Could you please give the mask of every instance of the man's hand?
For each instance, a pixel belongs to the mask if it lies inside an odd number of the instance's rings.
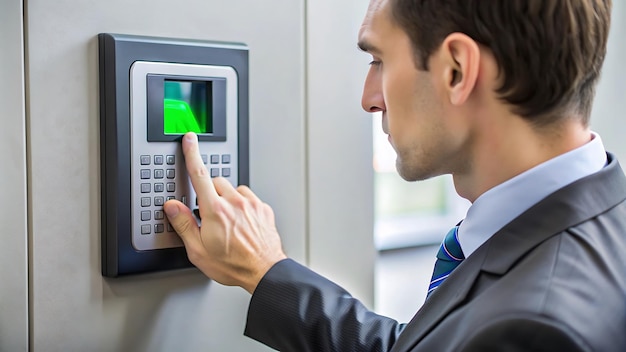
[[[187,170],[198,198],[198,203],[202,227],[198,227],[192,211],[179,201],[171,200],[165,203],[164,210],[171,224],[183,240],[190,261],[207,276],[222,284],[232,286],[241,286],[252,294],[266,272],[277,262],[286,258],[281,246],[280,238],[276,229],[273,211],[270,206],[264,203],[246,186],[240,186],[235,189],[225,178],[211,178],[199,154],[197,136],[193,133],[187,133],[183,138],[182,144]]]

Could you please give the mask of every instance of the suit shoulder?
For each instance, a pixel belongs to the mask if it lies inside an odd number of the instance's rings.
[[[593,346],[602,345],[607,341],[621,341],[622,345],[626,344],[623,332],[626,327],[626,267],[626,257],[622,254],[626,252],[626,207],[623,203],[606,212],[566,230],[555,238],[555,254],[551,267],[543,268],[550,273],[542,306],[538,313],[548,318],[558,321],[576,331]],[[591,316],[594,323],[589,325]]]

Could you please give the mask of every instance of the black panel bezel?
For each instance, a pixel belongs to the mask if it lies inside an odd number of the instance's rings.
[[[144,251],[137,250],[133,247],[131,237],[132,232],[131,165],[130,76],[130,68],[135,61],[144,61],[223,66],[231,66],[237,74],[238,86],[238,184],[249,185],[249,123],[248,48],[242,44],[237,44],[104,33],[98,36],[99,57],[100,115],[101,195],[101,270],[103,276],[111,277],[191,267],[184,247]]]

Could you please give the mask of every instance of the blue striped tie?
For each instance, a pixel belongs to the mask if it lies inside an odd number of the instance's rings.
[[[437,258],[428,291],[427,299],[435,290],[450,274],[465,258],[458,240],[458,226],[456,226],[447,233],[437,254]]]

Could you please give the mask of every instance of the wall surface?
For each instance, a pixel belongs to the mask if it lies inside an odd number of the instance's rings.
[[[309,246],[309,264],[315,270],[337,281],[372,309],[374,300],[374,267],[376,256],[373,239],[374,218],[372,152],[372,115],[363,111],[360,104],[363,85],[368,68],[369,56],[357,50],[357,35],[369,1],[355,0],[346,1],[316,0],[307,2],[307,60],[308,162]]]
[[[0,223],[2,227],[0,234],[0,316],[0,351],[28,351],[28,302],[27,243],[27,187],[25,113],[24,88],[24,61],[22,0],[2,0],[0,4],[0,83],[0,119],[2,124],[0,128],[0,185],[2,189],[2,201],[0,205]]]
[[[330,0],[312,2],[287,0],[254,1],[180,0],[123,1],[69,0],[56,1],[28,0],[26,11],[26,24],[28,120],[30,215],[30,328],[21,330],[24,340],[28,332],[32,351],[258,351],[268,348],[242,336],[250,296],[240,288],[227,288],[208,280],[194,269],[107,280],[100,275],[100,220],[99,111],[97,34],[103,32],[240,42],[250,47],[250,164],[252,189],[274,208],[285,251],[291,257],[329,276],[371,306],[373,302],[373,280],[374,254],[372,228],[371,124],[358,103],[368,58],[355,49],[356,34],[367,4],[357,0],[338,5]],[[12,282],[24,288],[27,276],[25,272]],[[24,299],[25,295],[11,294],[13,299]]]
[[[606,149],[616,154],[623,168],[626,163],[626,141],[623,136],[626,129],[626,72],[623,67],[623,62],[626,55],[626,43],[623,39],[626,35],[626,1],[613,1],[613,7],[611,23],[611,30],[607,47],[607,52],[601,78],[598,87],[592,113],[591,122],[592,129],[601,135]]]
[[[242,289],[225,287],[208,280],[195,269],[118,279],[103,279],[100,274],[99,115],[97,34],[103,32],[242,42],[250,47],[251,186],[279,215],[277,225],[282,234],[287,252],[297,260],[305,260],[304,64],[304,2],[291,0],[254,1],[179,0],[124,1],[68,0],[56,1],[32,0],[27,2],[27,32],[30,121],[29,135],[32,200],[32,319],[30,337],[33,351],[260,351],[268,348],[242,336],[250,296]]]

